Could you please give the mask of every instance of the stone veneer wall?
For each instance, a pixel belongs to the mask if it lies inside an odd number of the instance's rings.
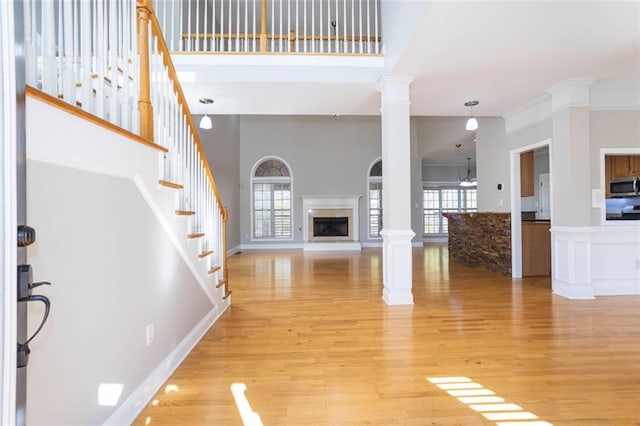
[[[462,214],[448,213],[443,215],[448,218],[449,248],[449,255],[455,260],[472,267],[481,267],[510,276],[511,276],[511,232],[510,213],[468,213]]]

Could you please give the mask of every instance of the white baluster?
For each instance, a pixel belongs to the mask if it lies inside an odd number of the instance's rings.
[[[355,53],[355,6],[354,1],[351,1],[351,53]]]
[[[272,0],[271,5],[271,52],[275,52],[275,0]]]
[[[362,18],[362,0],[359,0],[359,53],[363,53],[363,47],[362,43],[363,43],[362,37],[363,33],[362,31],[363,27]]]
[[[244,3],[244,46],[242,50],[244,52],[248,51],[249,45],[249,7],[247,7],[247,3]]]
[[[88,2],[84,2],[80,1],[81,27],[80,34],[82,71],[81,76],[81,95],[82,109],[86,111],[92,112],[94,111],[93,104],[92,77],[91,60],[92,56],[91,47],[91,4]]]
[[[62,5],[63,7],[63,35],[64,39],[63,68],[63,91],[65,102],[75,106],[76,97],[74,67],[74,56],[75,50],[74,43],[75,35],[73,7],[73,0],[64,0]]]
[[[222,51],[226,51],[225,47],[224,46],[225,35],[224,28],[225,19],[224,12],[224,0],[221,0],[220,5],[221,5],[220,16],[220,35],[221,33],[220,42],[220,46],[219,50]]]
[[[374,24],[375,30],[374,28],[375,46],[375,53],[377,54],[379,53],[380,43],[378,40],[379,35],[378,26],[378,0],[374,0]]]
[[[311,0],[311,44],[312,42],[311,48],[311,52],[316,52],[315,45],[315,5],[314,1],[316,0]]]
[[[367,33],[366,31],[367,37],[367,53],[371,53],[371,44],[370,23],[371,19],[370,10],[370,0],[366,0],[366,7],[367,27]]]
[[[347,34],[347,10],[346,1],[344,1],[343,6],[343,18],[342,22],[343,30],[343,48],[342,53],[347,53],[348,49]]]
[[[303,0],[303,24],[304,38],[305,36],[304,43],[304,51],[305,53],[308,51],[307,44],[308,46],[307,34],[308,36],[307,29],[307,20],[308,22],[307,15],[307,1]]]
[[[232,0],[229,0],[228,7],[228,14],[227,12],[228,20],[228,36],[229,34],[228,42],[228,46],[227,51],[231,52],[233,48],[232,39],[231,37],[233,32],[232,23]]]
[[[278,51],[281,52],[283,51],[283,44],[282,46],[283,38],[283,34],[282,27],[283,19],[282,12],[283,8],[282,4],[282,0],[279,0],[279,36]]]
[[[324,51],[323,46],[323,16],[323,0],[319,0],[319,20],[318,18],[319,24],[319,44],[318,48],[319,52],[323,52]]]
[[[336,16],[335,20],[336,22],[336,26],[333,32],[336,38],[334,42],[336,44],[335,45],[334,49],[336,53],[340,52],[340,43],[338,40],[340,33],[340,26],[337,24],[342,21],[340,21],[340,9],[338,6],[338,0],[336,0]]]
[[[36,74],[36,56],[34,42],[34,36],[35,26],[33,26],[33,15],[35,14],[35,10],[32,11],[32,7],[31,1],[28,0],[24,2],[23,14],[24,22],[24,33],[25,55],[25,79],[26,83],[34,87],[37,87]]]
[[[287,42],[285,47],[285,51],[290,52],[291,52],[291,40],[290,40],[292,24],[291,26],[291,0],[287,0],[287,24],[285,30],[285,31],[287,35]]]
[[[331,52],[331,27],[332,29],[331,22],[331,0],[327,0],[327,15],[326,13],[327,21],[326,19],[327,27],[327,36],[326,51],[327,53]]]
[[[239,46],[240,40],[240,2],[236,0],[236,35],[235,50],[236,52],[240,51],[240,44]]]
[[[256,38],[257,34],[256,25],[256,17],[257,13],[256,4],[256,0],[253,0],[253,9],[252,7],[253,13],[252,18],[253,28],[252,35],[253,33],[252,42],[252,47],[251,51],[256,53]]]
[[[191,35],[191,9],[192,9],[191,5],[191,1],[188,2],[187,19],[187,38],[185,51],[192,51],[193,49]]]

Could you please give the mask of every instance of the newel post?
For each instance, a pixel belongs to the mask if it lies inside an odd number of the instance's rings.
[[[149,34],[149,23],[152,12],[151,0],[136,0],[137,22],[137,42],[140,66],[139,85],[140,89],[138,105],[140,122],[140,136],[151,141],[154,141],[153,106],[151,102],[150,87],[150,57]]]
[[[222,216],[221,214],[222,222],[222,251],[223,251],[222,255],[224,260],[223,265],[223,278],[226,282],[228,279],[227,254],[227,231],[228,209],[224,206],[222,206]]]

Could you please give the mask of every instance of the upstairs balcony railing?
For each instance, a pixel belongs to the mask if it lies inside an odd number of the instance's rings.
[[[176,214],[190,217],[190,237],[200,241],[200,258],[208,263],[209,274],[216,274],[218,286],[225,285],[225,299],[230,293],[227,288],[226,247],[226,226],[227,212],[222,203],[198,134],[150,0],[24,0],[26,81],[28,85],[70,105],[69,109],[78,108],[115,126],[129,131],[163,148],[159,184],[178,189],[180,193],[176,207]]]
[[[381,43],[379,19],[379,0],[165,0],[154,0],[155,9],[170,51],[177,51],[211,53],[260,53],[347,54],[372,55],[381,53]]]

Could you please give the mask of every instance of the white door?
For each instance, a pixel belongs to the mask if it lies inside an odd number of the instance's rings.
[[[539,174],[539,205],[538,210],[537,219],[546,220],[550,220],[550,173]]]

